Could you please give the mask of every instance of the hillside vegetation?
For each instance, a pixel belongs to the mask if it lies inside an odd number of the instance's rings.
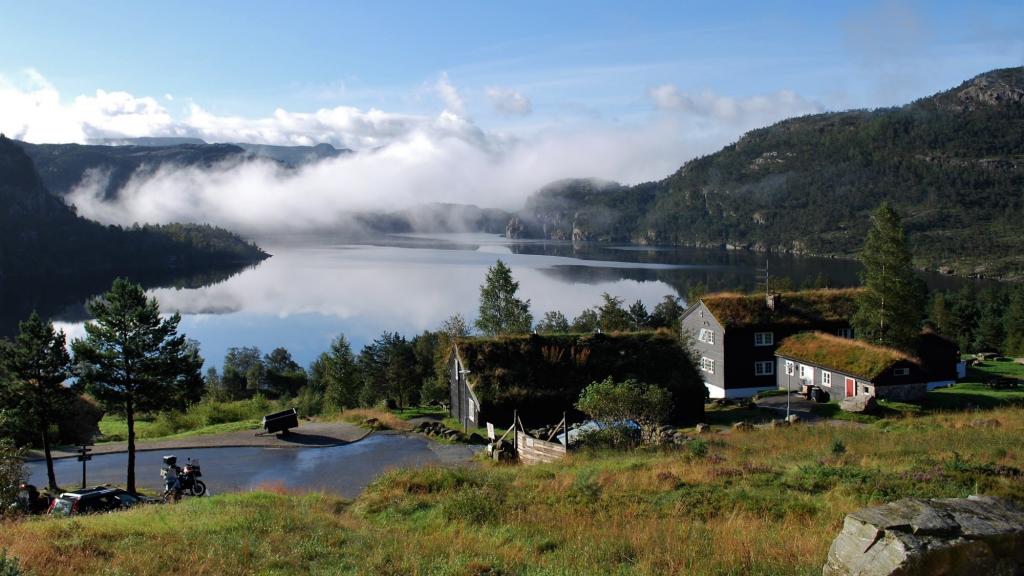
[[[1024,277],[1024,239],[1017,228],[1024,206],[1024,68],[1009,68],[985,73],[951,90],[900,107],[821,114],[790,119],[749,133],[717,153],[690,161],[664,180],[631,186],[591,180],[572,180],[554,183],[535,194],[509,230],[512,235],[589,240],[727,247],[828,255],[850,255],[859,251],[869,223],[869,213],[886,199],[901,212],[919,266],[993,277]]]
[[[778,428],[704,436],[678,448],[651,451],[580,453],[561,463],[532,467],[499,466],[488,463],[468,468],[397,471],[385,475],[352,503],[321,494],[291,494],[270,486],[263,492],[187,500],[176,506],[151,506],[123,513],[72,519],[43,518],[6,524],[0,532],[0,544],[38,574],[153,574],[166,572],[168,566],[188,566],[190,574],[432,574],[445,575],[722,574],[749,575],[818,574],[845,514],[863,506],[906,497],[949,497],[976,494],[1006,496],[1024,504],[1023,455],[1018,439],[1024,430],[1024,407],[1006,407],[988,411],[911,416],[865,425]]]
[[[113,272],[182,270],[257,262],[269,256],[256,246],[225,230],[206,225],[180,224],[135,226],[127,229],[104,225],[79,217],[72,208],[47,192],[31,160],[16,143],[0,135],[0,276],[14,276],[92,272]]]

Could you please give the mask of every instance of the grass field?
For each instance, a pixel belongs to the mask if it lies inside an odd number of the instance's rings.
[[[205,400],[192,406],[186,412],[166,412],[137,418],[135,424],[136,438],[145,440],[178,438],[199,435],[254,429],[260,426],[262,416],[284,408],[284,404],[257,396],[253,399],[228,402],[209,401]],[[101,442],[122,441],[127,439],[127,424],[125,418],[114,415],[107,415],[100,421]]]
[[[561,463],[534,467],[498,466],[488,462],[463,469],[430,469],[388,472],[352,503],[322,494],[257,493],[224,495],[167,507],[155,506],[110,515],[72,519],[37,519],[7,524],[0,529],[0,544],[38,574],[157,574],[181,564],[192,574],[434,574],[445,575],[696,574],[817,575],[846,513],[863,506],[908,497],[999,495],[1024,503],[1024,480],[1014,472],[1024,466],[1024,406],[977,411],[936,413],[889,419],[870,426],[804,426],[710,435],[676,448],[643,451],[580,453]]]

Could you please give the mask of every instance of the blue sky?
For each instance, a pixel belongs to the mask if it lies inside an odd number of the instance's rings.
[[[36,69],[68,97],[101,89],[153,96],[172,94],[179,103],[192,99],[213,113],[260,116],[279,108],[309,110],[341,104],[423,114],[438,107],[423,88],[444,72],[463,93],[472,117],[509,127],[518,123],[496,113],[484,94],[488,86],[508,86],[530,98],[533,117],[515,119],[524,124],[599,116],[610,120],[648,111],[647,89],[670,82],[685,91],[710,89],[736,98],[786,89],[830,107],[889,105],[948,87],[989,68],[1023,63],[1024,4],[1017,2],[885,2],[870,4],[842,2],[643,2],[373,2],[32,2],[3,2],[0,29],[0,73],[14,77],[23,67]]]
[[[1015,1],[727,2],[339,2],[111,2],[0,2],[0,133],[32,142],[92,142],[139,136],[190,136],[213,142],[308,144],[325,142],[367,153],[282,177],[268,166],[233,167],[230,173],[157,174],[135,183],[136,193],[120,204],[96,203],[87,188],[73,198],[81,213],[102,221],[120,223],[169,220],[208,221],[239,229],[264,229],[277,221],[302,225],[331,223],[338,213],[359,208],[409,206],[426,201],[466,202],[499,207],[518,207],[526,195],[556,178],[590,176],[632,183],[665,177],[691,158],[713,152],[748,131],[788,117],[832,110],[896,105],[943,90],[991,68],[1024,65],[1024,2]],[[303,194],[316,211],[297,214],[296,194]],[[240,194],[249,194],[246,212],[237,209]]]

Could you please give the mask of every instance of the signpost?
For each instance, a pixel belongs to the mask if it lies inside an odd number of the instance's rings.
[[[77,458],[82,464],[82,474],[81,489],[86,489],[86,463],[93,457],[88,453],[93,450],[86,445],[81,445],[78,451],[79,454]]]

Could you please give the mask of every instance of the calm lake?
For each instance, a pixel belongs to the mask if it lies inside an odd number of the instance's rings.
[[[765,254],[687,248],[596,245],[575,246],[567,242],[509,240],[493,234],[448,234],[444,235],[399,235],[357,242],[321,237],[276,237],[257,240],[273,257],[254,267],[231,273],[182,279],[133,278],[147,286],[166,312],[182,313],[181,331],[199,342],[208,366],[219,366],[228,347],[255,346],[266,352],[283,345],[301,365],[308,365],[339,334],[346,334],[355,351],[387,329],[411,336],[424,330],[435,329],[453,313],[462,313],[470,323],[476,317],[479,289],[488,267],[502,258],[512,269],[522,297],[530,299],[535,320],[550,310],[561,310],[570,320],[584,309],[599,304],[603,291],[624,299],[627,304],[639,299],[651,310],[667,294],[684,296],[690,287],[701,282],[712,290],[753,290],[764,278]],[[53,283],[44,288],[36,285],[0,285],[4,301],[0,333],[10,335],[33,307],[52,319],[73,338],[84,334],[85,301],[109,287],[110,278]],[[797,287],[823,273],[836,286],[856,285],[859,267],[854,261],[772,255],[766,258],[772,276],[790,277]],[[928,275],[930,285],[956,285],[955,278]]]

